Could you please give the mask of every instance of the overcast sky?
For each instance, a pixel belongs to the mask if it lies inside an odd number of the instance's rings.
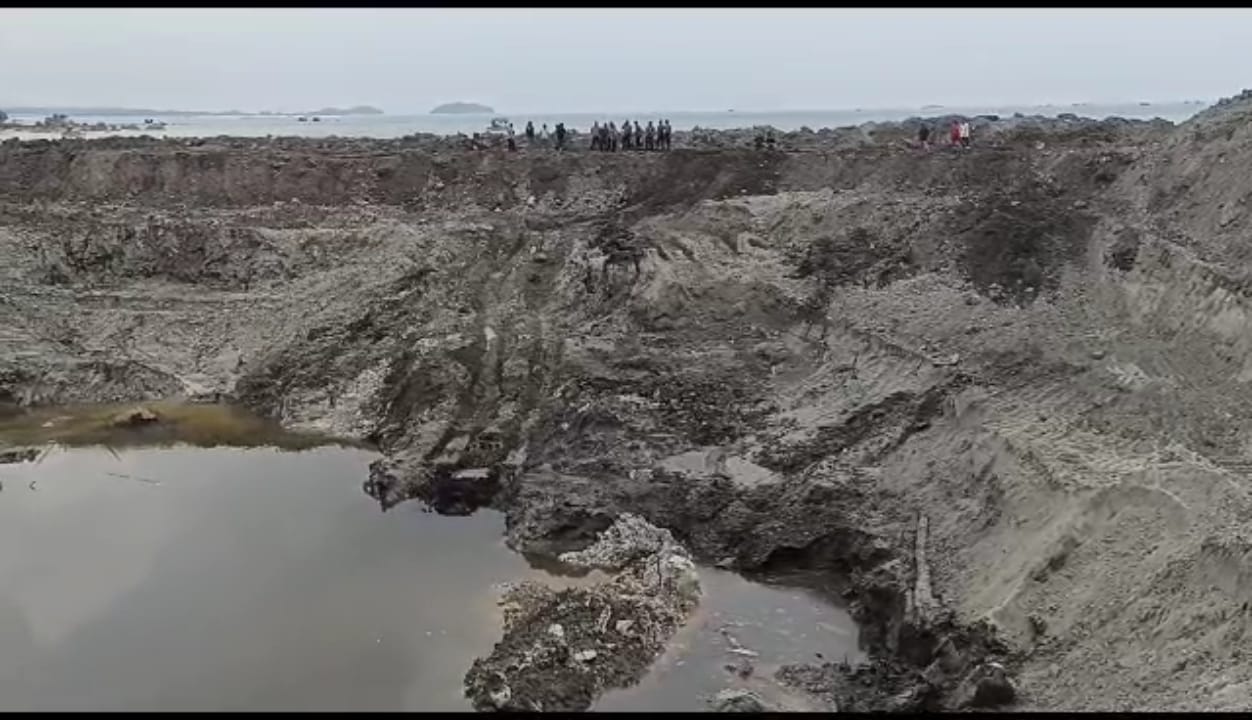
[[[869,9],[679,10],[648,8],[620,10],[472,9],[231,9],[0,9],[0,107],[21,105],[108,106],[209,110],[306,110],[328,105],[372,104],[392,113],[425,112],[438,103],[459,100],[487,103],[500,112],[589,111],[840,109],[1094,101],[1212,99],[1252,86],[1252,10],[1205,10],[937,10]]]

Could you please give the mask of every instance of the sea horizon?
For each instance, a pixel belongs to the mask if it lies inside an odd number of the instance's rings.
[[[847,127],[877,122],[901,122],[912,118],[950,115],[1011,117],[1015,115],[1052,117],[1069,114],[1096,119],[1115,117],[1144,120],[1157,118],[1180,123],[1213,103],[1207,101],[1186,100],[1163,103],[1148,102],[1043,104],[1025,105],[932,105],[900,108],[766,111],[733,110],[713,111],[676,110],[595,112],[396,114],[319,116],[318,122],[289,115],[161,115],[70,114],[70,119],[84,124],[143,125],[148,118],[166,123],[163,130],[140,129],[89,133],[89,137],[121,136],[184,137],[234,136],[247,137],[279,136],[393,138],[414,134],[456,135],[485,131],[491,118],[506,117],[520,134],[528,120],[537,128],[563,121],[570,130],[586,131],[594,122],[668,120],[677,132],[695,129],[727,130],[769,126],[781,132]],[[27,139],[55,137],[53,133],[24,129],[0,130],[0,139],[16,137]],[[44,114],[9,111],[10,121],[30,126],[44,118]]]

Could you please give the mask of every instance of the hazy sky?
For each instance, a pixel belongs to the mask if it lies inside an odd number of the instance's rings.
[[[1213,99],[1252,85],[1252,10],[1145,10],[1013,9],[998,10],[812,9],[736,10],[629,9],[0,9],[0,105],[101,105],[177,109],[307,110],[326,105],[373,104],[393,113],[424,112],[442,102],[461,100],[487,103],[501,112],[820,109],[1128,100]]]

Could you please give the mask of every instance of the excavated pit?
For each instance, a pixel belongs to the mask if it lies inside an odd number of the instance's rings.
[[[376,452],[331,438],[289,431],[233,407],[165,402],[144,405],[41,408],[0,422],[0,446],[31,448],[0,453],[0,637],[6,642],[0,665],[0,703],[6,710],[468,710],[483,698],[462,693],[462,675],[499,639],[504,619],[496,601],[502,584],[520,582],[621,607],[622,594],[597,590],[602,577],[510,551],[503,542],[504,517],[484,510],[469,518],[440,516],[413,502],[383,516],[358,484]],[[731,683],[791,701],[787,688],[769,680],[771,667],[830,654],[858,659],[854,623],[825,597],[700,566],[699,583],[707,588],[697,610],[666,651],[665,665],[643,677],[650,655],[632,661],[620,641],[633,639],[645,653],[659,637],[633,613],[612,622],[617,647],[600,647],[600,657],[556,667],[548,685],[564,684],[582,702],[598,673],[610,674],[609,690],[643,679],[643,684],[605,698],[620,710],[699,709]],[[561,639],[585,656],[596,639],[568,619]],[[550,618],[541,618],[541,633],[553,625]]]
[[[908,130],[783,138],[780,152],[736,148],[736,135],[659,155],[468,151],[434,141],[77,141],[0,146],[0,359],[0,413],[53,404],[188,398],[239,402],[288,426],[367,441],[383,450],[363,486],[385,509],[412,498],[459,516],[486,506],[504,513],[508,546],[541,560],[585,548],[627,513],[665,530],[697,562],[748,573],[817,572],[850,604],[871,664],[846,668],[833,659],[781,666],[773,678],[805,700],[782,707],[908,710],[1003,705],[1053,710],[1234,708],[1245,704],[1252,679],[1237,658],[1247,614],[1242,588],[1249,418],[1243,233],[1249,189],[1240,176],[1247,99],[1218,107],[1177,128],[1161,123],[981,123],[973,150],[907,148]],[[482,677],[480,697],[518,707],[589,707],[610,682],[594,677],[576,688],[527,683],[504,699],[500,677]],[[508,664],[546,611],[571,613],[566,600],[542,600],[485,663],[507,674],[550,671]],[[613,676],[643,678],[650,660],[646,652]],[[611,585],[586,597],[616,608]]]

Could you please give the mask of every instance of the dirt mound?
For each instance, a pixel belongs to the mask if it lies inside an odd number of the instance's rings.
[[[617,574],[606,584],[554,591],[534,583],[513,587],[505,591],[505,635],[488,657],[477,660],[466,675],[467,695],[479,710],[586,711],[604,689],[636,683],[700,599],[699,579],[686,552],[668,533],[631,514],[622,514],[587,550],[561,555],[561,561],[575,568],[606,569]]]
[[[1095,218],[1062,200],[1057,200],[1041,192],[1021,192],[987,199],[977,203],[963,203],[953,215],[953,233],[964,247],[960,262],[967,276],[978,290],[996,300],[1030,301],[1039,293],[1058,289],[1063,269],[1079,260],[1087,250]]]

